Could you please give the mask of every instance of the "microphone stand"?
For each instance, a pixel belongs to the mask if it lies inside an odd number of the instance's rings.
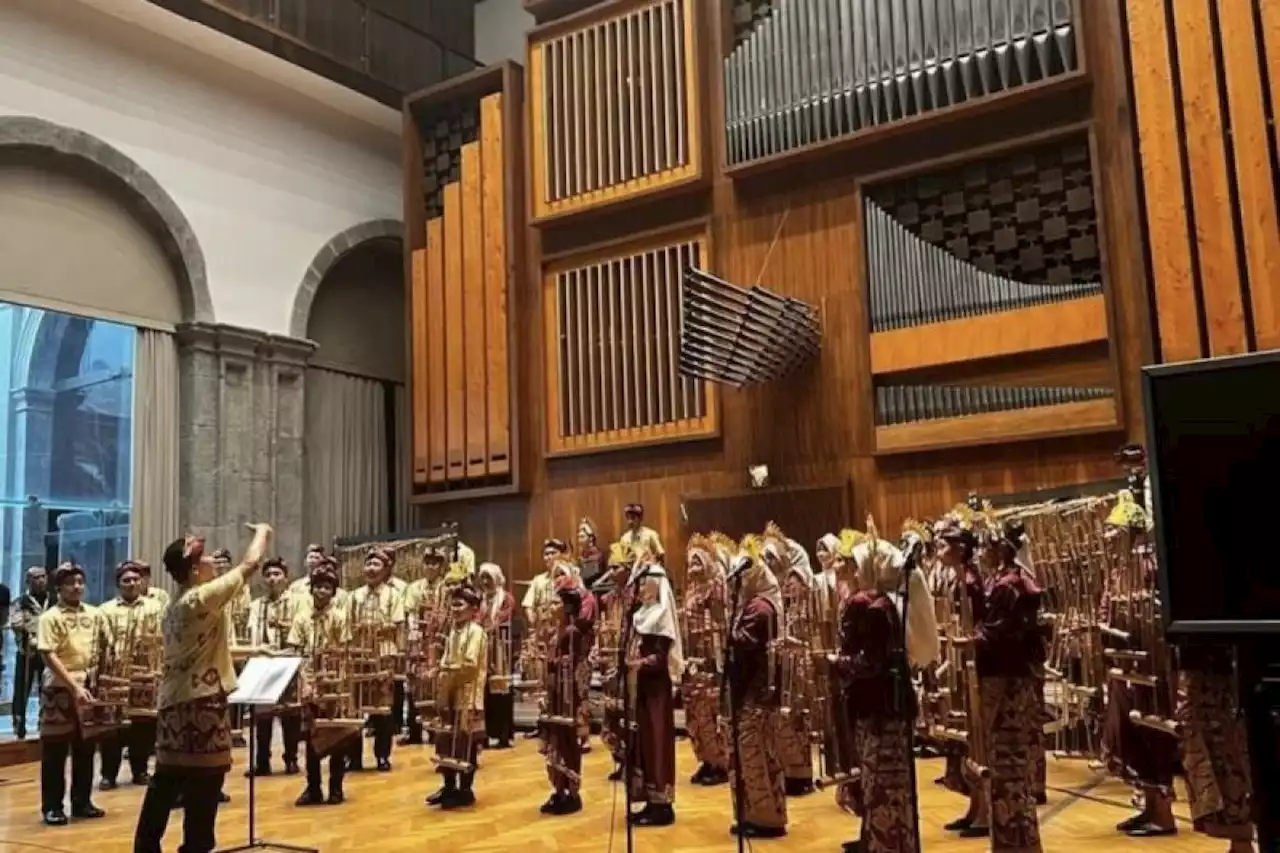
[[[911,575],[916,569],[916,550],[919,545],[913,545],[907,556],[904,566],[900,639],[899,647],[891,653],[890,668],[895,688],[893,692],[893,712],[898,718],[907,720],[906,733],[906,752],[908,768],[908,799],[911,811],[911,831],[915,840],[915,849],[920,850],[919,819],[919,807],[917,791],[917,772],[914,749],[915,731],[915,722],[907,713],[911,704],[909,700],[913,688],[910,663],[907,647],[907,629],[910,599]]]
[[[634,763],[633,752],[636,745],[630,711],[630,681],[628,667],[628,655],[633,629],[634,615],[638,607],[637,594],[639,585],[648,574],[642,571],[635,581],[617,586],[617,595],[624,596],[629,592],[631,597],[623,617],[619,640],[617,677],[619,682],[623,736],[622,774],[621,779],[624,789],[626,852],[634,853],[634,828],[632,822],[632,813],[633,800],[630,785]]]
[[[722,670],[721,698],[722,704],[727,697],[733,754],[733,810],[738,853],[746,853],[746,838],[743,826],[743,811],[744,783],[741,760],[739,711],[730,682],[736,672],[737,660],[734,652],[733,633],[735,625],[739,618],[738,612],[741,590],[741,574],[729,578],[732,590],[728,636],[726,640]]]

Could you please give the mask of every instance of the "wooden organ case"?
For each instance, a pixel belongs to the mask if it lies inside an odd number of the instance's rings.
[[[470,72],[408,97],[404,105],[406,248],[408,254],[412,420],[412,479],[415,501],[424,502],[519,492],[518,435],[515,328],[518,271],[524,268],[525,227],[522,172],[523,72],[519,65],[507,62]]]
[[[1122,415],[1100,204],[1092,126],[1082,124],[890,173],[869,176],[860,182],[865,292],[870,323],[869,358],[874,390],[874,451],[883,454],[1120,430]]]
[[[605,206],[661,195],[704,183],[705,140],[701,128],[703,89],[699,33],[704,4],[698,0],[612,0],[534,28],[528,35],[529,115],[532,148],[529,165],[532,222],[541,224]]]
[[[543,305],[545,351],[547,456],[567,456],[646,445],[717,437],[719,433],[718,391],[713,384],[685,376],[679,371],[680,327],[683,271],[711,256],[707,223],[701,222],[548,260],[544,266]]]

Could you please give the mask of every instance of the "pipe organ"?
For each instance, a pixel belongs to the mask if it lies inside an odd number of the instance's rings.
[[[740,15],[750,29],[744,34],[735,3],[736,44],[723,63],[727,164],[731,167],[782,154],[1055,80],[1080,77],[1077,44],[1079,6],[1075,0],[773,0],[770,15],[757,20],[750,3]]]
[[[413,479],[415,494],[426,497],[485,489],[516,488],[516,440],[512,297],[515,274],[522,259],[523,211],[520,175],[521,70],[508,63],[474,71],[408,98],[404,111],[409,150],[405,203],[410,259],[410,316]]]
[[[798,300],[781,297],[759,286],[744,288],[722,280],[693,266],[684,271],[680,340],[679,369],[685,375],[738,387],[780,379],[793,372],[816,355],[820,347],[820,322],[816,309]]]
[[[544,269],[543,304],[545,353],[547,446],[549,455],[570,455],[660,442],[713,437],[719,433],[717,395],[705,382],[680,372],[681,282],[684,270],[702,263],[709,255],[709,241],[701,225],[552,262]]]
[[[957,444],[995,443],[1011,439],[1118,428],[1120,416],[1099,230],[1090,128],[1079,126],[958,164],[869,178],[861,184],[863,246],[877,453],[891,453]]]
[[[701,181],[703,168],[697,26],[698,0],[615,0],[578,15],[536,28],[529,33],[530,119],[533,149],[530,165],[533,219],[537,222]]]

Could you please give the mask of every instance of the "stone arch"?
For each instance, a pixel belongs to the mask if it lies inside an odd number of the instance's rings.
[[[36,152],[61,159],[74,168],[88,168],[101,175],[109,176],[123,193],[131,211],[150,229],[172,262],[180,287],[184,321],[213,323],[214,317],[203,253],[193,228],[175,201],[154,177],[128,156],[107,142],[89,133],[29,116],[0,116],[0,151]]]
[[[375,240],[392,239],[402,242],[404,233],[404,224],[398,220],[380,219],[362,223],[347,229],[330,239],[316,255],[306,272],[295,296],[290,325],[290,336],[299,339],[306,339],[312,306],[319,287],[330,270],[340,259],[358,247]]]

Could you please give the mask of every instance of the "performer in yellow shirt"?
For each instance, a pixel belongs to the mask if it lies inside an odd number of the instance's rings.
[[[288,593],[289,582],[287,565],[281,556],[265,561],[262,572],[267,588],[266,594],[252,601],[249,616],[249,633],[252,646],[272,652],[280,651],[287,640],[296,606],[297,597]],[[302,721],[300,711],[293,709],[278,712],[262,709],[256,718],[255,753],[252,766],[244,775],[270,776],[272,772],[270,757],[275,719],[279,719],[283,742],[283,757],[286,775],[295,775],[299,772],[298,753]]]
[[[149,659],[148,652],[158,649],[162,609],[157,599],[146,597],[142,571],[134,561],[126,561],[118,566],[115,572],[118,596],[102,605],[101,612],[109,625],[112,638],[112,654],[117,658],[127,658],[132,666],[147,666]],[[147,706],[131,701],[129,725],[101,743],[100,789],[106,791],[116,788],[124,749],[127,745],[133,785],[145,785],[149,782],[148,763],[154,748],[156,732],[154,693],[147,690],[147,695],[141,698]],[[138,699],[131,690],[131,700]]]
[[[365,585],[354,591],[348,599],[349,617],[353,634],[359,631],[374,631],[381,656],[393,657],[402,650],[400,635],[405,622],[404,599],[388,583],[394,558],[387,549],[375,547],[369,552],[364,565]],[[392,768],[390,760],[394,735],[392,715],[380,713],[370,717],[374,735],[374,753],[379,772],[389,772]],[[361,745],[348,769],[357,771],[363,769],[363,749]],[[392,697],[391,708],[403,689],[403,683],[397,681]]]
[[[91,705],[95,701],[88,688],[89,670],[97,665],[109,636],[109,630],[98,609],[83,603],[85,573],[79,566],[66,562],[54,572],[54,583],[59,599],[57,605],[41,614],[37,627],[37,646],[45,666],[41,695],[40,722],[41,754],[42,810],[44,822],[54,827],[68,823],[64,809],[66,760],[70,754],[72,769],[71,800],[73,818],[100,818],[106,814],[91,802],[94,748],[81,726],[79,709]]]
[[[452,625],[439,666],[439,714],[433,732],[437,765],[444,779],[444,786],[425,800],[430,805],[439,805],[444,810],[474,805],[475,798],[472,788],[480,748],[485,739],[484,703],[487,678],[487,632],[475,619],[483,597],[474,588],[464,583],[454,588],[451,594]]]
[[[163,616],[164,668],[159,692],[156,769],[140,811],[134,842],[134,853],[161,853],[170,812],[180,797],[184,806],[183,853],[211,853],[215,848],[215,820],[222,784],[231,765],[231,741],[227,697],[237,684],[230,649],[230,620],[227,611],[261,563],[272,533],[269,524],[254,524],[254,537],[239,565],[217,577],[213,559],[204,552],[204,540],[190,535],[167,546],[163,565],[180,589]]]
[[[643,524],[644,514],[643,505],[631,502],[624,507],[624,519],[626,528],[618,540],[636,554],[650,553],[656,562],[665,563],[665,551],[661,538],[657,532]]]

